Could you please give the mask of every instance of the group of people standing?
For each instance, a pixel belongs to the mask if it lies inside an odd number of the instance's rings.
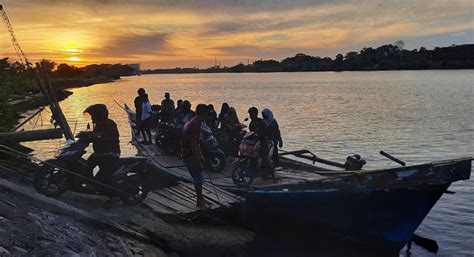
[[[173,124],[175,128],[182,129],[181,138],[181,157],[193,179],[197,198],[197,207],[206,209],[207,205],[202,194],[202,185],[204,181],[202,172],[206,162],[200,148],[200,143],[201,133],[203,126],[209,127],[213,131],[220,131],[223,138],[224,148],[229,144],[236,134],[240,132],[245,128],[244,124],[240,122],[235,108],[230,106],[228,103],[223,103],[219,115],[215,110],[213,105],[199,104],[193,112],[191,104],[188,100],[178,100],[176,106],[169,93],[165,93],[165,97],[158,108],[160,122]],[[256,107],[252,107],[248,110],[250,121],[249,130],[256,133],[261,144],[260,151],[260,155],[264,160],[266,155],[268,155],[268,142],[272,141],[274,145],[273,163],[276,167],[279,164],[278,155],[278,147],[282,147],[283,143],[278,123],[274,117],[272,111],[268,108],[264,108],[261,113],[261,119],[259,116],[259,111]],[[143,144],[150,144],[152,140],[150,131],[153,125],[152,118],[152,106],[144,89],[140,88],[134,102],[136,111],[136,123],[138,131],[143,135]]]

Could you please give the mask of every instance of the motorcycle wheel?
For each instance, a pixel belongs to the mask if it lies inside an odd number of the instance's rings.
[[[248,187],[252,184],[254,179],[253,177],[249,175],[249,170],[247,166],[240,163],[236,163],[233,169],[231,176],[234,183],[235,184],[239,187]]]
[[[131,194],[129,195],[121,195],[120,198],[123,203],[127,205],[135,205],[140,203],[144,201],[147,196],[148,192],[148,191],[143,183],[138,183],[138,184],[127,186],[127,187],[124,191],[128,192]]]
[[[226,160],[224,156],[212,156],[209,161],[209,171],[213,172],[215,173],[220,172],[224,169],[226,164]]]
[[[57,168],[53,167],[49,167],[45,169],[38,172],[34,178],[33,184],[36,191],[44,195],[52,197],[55,196],[59,196],[63,194],[68,189],[70,181],[69,175],[65,172]]]

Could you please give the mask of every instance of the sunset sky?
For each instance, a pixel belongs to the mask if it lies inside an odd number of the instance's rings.
[[[405,41],[407,49],[474,43],[474,5],[472,0],[401,0],[395,1],[371,0],[361,1],[339,0],[312,1],[296,0],[188,0],[139,0],[135,1],[109,0],[5,0],[0,2],[4,5],[22,48],[30,59],[35,60],[45,58],[80,66],[92,63],[140,63],[142,68],[207,67],[214,65],[214,56],[224,65],[234,65],[240,62],[247,63],[259,59],[281,59],[301,52],[312,55],[333,57],[337,54],[353,50],[357,51],[366,46],[376,46],[401,40]],[[0,29],[0,56],[16,57],[8,34],[3,24]]]

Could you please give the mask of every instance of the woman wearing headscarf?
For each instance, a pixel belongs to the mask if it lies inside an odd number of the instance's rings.
[[[283,147],[283,143],[278,123],[274,117],[272,111],[268,108],[264,108],[262,111],[262,116],[266,125],[267,125],[268,129],[268,139],[273,141],[274,145],[274,149],[273,156],[272,156],[274,167],[279,166],[279,162],[278,149]]]
[[[228,111],[227,112],[224,116],[222,120],[221,128],[224,128],[230,130],[234,130],[237,126],[241,124],[238,118],[236,111],[234,107],[229,107]]]
[[[229,107],[228,111],[224,116],[221,121],[221,128],[223,132],[224,150],[227,154],[232,156],[236,156],[238,152],[238,146],[239,142],[234,141],[238,132],[243,128],[243,124],[239,120],[235,108]]]
[[[217,129],[222,123],[222,119],[223,121],[224,117],[227,113],[229,109],[229,104],[227,103],[223,103],[221,107],[221,110],[218,117],[216,127]],[[222,129],[222,126],[221,127]]]
[[[207,127],[211,128],[213,132],[216,128],[217,130],[217,123],[218,117],[213,105],[211,104],[208,105],[209,112],[208,119],[207,117],[206,124],[209,126]]]

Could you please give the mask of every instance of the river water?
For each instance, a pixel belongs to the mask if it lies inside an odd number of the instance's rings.
[[[444,70],[440,71],[397,71],[351,72],[287,73],[203,74],[156,75],[127,77],[112,83],[95,85],[90,87],[72,89],[74,94],[60,103],[71,126],[76,131],[84,129],[88,121],[81,113],[89,104],[104,103],[108,105],[111,118],[117,121],[121,134],[122,151],[124,155],[136,155],[136,150],[129,143],[131,138],[126,114],[114,101],[132,106],[138,88],[145,87],[152,103],[159,103],[163,97],[164,92],[170,92],[173,100],[184,99],[190,100],[194,107],[199,103],[212,103],[218,111],[222,102],[226,102],[235,107],[242,121],[247,115],[246,109],[252,106],[259,108],[268,107],[272,109],[282,131],[285,150],[308,149],[321,157],[343,162],[347,155],[358,153],[366,159],[370,168],[397,165],[378,154],[381,149],[411,164],[474,155],[474,72],[466,70]],[[443,196],[419,228],[417,233],[437,240],[441,250],[437,256],[474,256],[474,180],[454,183],[450,189],[457,194]],[[63,142],[59,140],[28,143],[40,157],[51,156]],[[411,251],[412,256],[432,256],[415,245]],[[43,126],[47,126],[47,114],[42,115]],[[41,126],[41,119],[35,124]],[[402,256],[407,254],[402,250]]]

